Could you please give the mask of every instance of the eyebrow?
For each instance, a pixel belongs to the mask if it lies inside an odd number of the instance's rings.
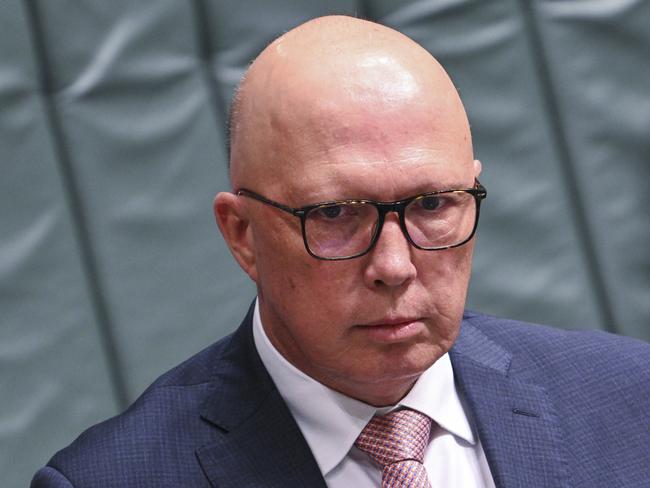
[[[307,206],[339,202],[362,200],[380,202],[395,202],[404,200],[414,196],[434,192],[453,190],[459,190],[472,189],[475,187],[476,179],[471,185],[457,184],[434,185],[422,183],[413,188],[402,196],[394,200],[390,200],[371,196],[356,196],[315,198],[305,199],[305,204],[295,208],[301,208]]]
[[[474,188],[476,183],[476,179],[474,179],[469,186],[465,184],[457,181],[450,183],[441,184],[437,184],[421,183],[414,187],[410,195],[414,195],[418,194],[438,191],[455,190],[461,190],[470,189]]]

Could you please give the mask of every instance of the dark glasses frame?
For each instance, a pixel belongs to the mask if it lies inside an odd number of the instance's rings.
[[[308,253],[315,258],[322,260],[335,261],[350,259],[362,256],[370,252],[377,242],[382,230],[386,215],[390,212],[397,212],[401,230],[411,245],[418,249],[426,251],[433,251],[454,248],[464,245],[475,235],[479,218],[481,201],[487,197],[487,190],[476,178],[474,188],[462,189],[448,189],[418,194],[401,200],[386,202],[362,199],[335,200],[317,203],[297,208],[291,207],[270,199],[254,191],[244,188],[237,189],[234,193],[238,196],[245,196],[281,210],[299,218],[301,222],[301,228],[304,246]],[[362,251],[348,256],[326,257],[315,254],[309,247],[306,232],[306,220],[309,213],[314,210],[323,207],[348,204],[358,204],[360,203],[372,205],[377,209],[378,216],[376,226],[368,246]],[[405,219],[405,208],[416,199],[458,192],[468,193],[474,197],[476,208],[475,220],[470,235],[462,241],[453,245],[426,247],[416,244],[411,237],[407,229]]]

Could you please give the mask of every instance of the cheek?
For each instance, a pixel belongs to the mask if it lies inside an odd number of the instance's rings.
[[[303,245],[299,222],[288,222],[275,216],[262,213],[255,220],[252,225],[253,244],[258,278],[257,282],[264,281],[279,279],[284,279],[284,273],[300,263],[306,253]],[[289,287],[296,287],[296,282],[285,281],[285,285]],[[293,224],[298,224],[296,228]]]
[[[354,297],[354,293],[358,293],[361,285],[354,277],[359,274],[358,268],[342,262],[329,262],[317,260],[310,256],[302,260],[295,260],[290,267],[279,270],[278,279],[270,285],[274,289],[266,290],[274,295],[267,297],[273,299],[276,305],[282,307],[282,315],[290,322],[301,325],[297,333],[308,337],[303,337],[303,343],[324,347],[338,336],[355,315],[358,302]]]
[[[431,251],[421,255],[424,261],[419,268],[422,275],[429,278],[439,276],[442,280],[443,276],[450,283],[468,279],[471,268],[471,264],[473,249],[472,242],[462,246],[442,251]]]
[[[311,256],[307,256],[299,262],[294,262],[290,268],[283,270],[286,281],[295,284],[295,297],[303,302],[302,307],[308,314],[313,315],[325,314],[344,309],[353,290],[358,290],[360,285],[358,277],[360,273],[358,266],[354,266],[354,262],[329,262],[315,259]]]
[[[438,305],[442,306],[446,303],[453,306],[464,305],[465,298],[471,270],[472,246],[464,246],[444,251],[432,252],[440,255],[435,255],[430,258],[426,257],[420,264],[418,272],[418,277],[425,289],[435,296]]]
[[[278,304],[282,303],[287,312],[298,309],[298,313],[315,312],[338,300],[338,293],[345,282],[349,282],[352,273],[356,273],[347,262],[330,262],[319,260],[308,254],[304,246],[299,223],[294,227],[282,222],[273,228],[266,225],[267,221],[254,228],[256,265],[258,278],[256,282],[260,293]]]

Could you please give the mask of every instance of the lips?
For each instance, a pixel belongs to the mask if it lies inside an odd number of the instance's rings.
[[[357,326],[357,330],[361,333],[365,335],[371,340],[375,342],[386,343],[403,342],[412,339],[421,333],[425,325],[421,317],[387,317],[365,324],[361,324]]]
[[[421,320],[421,317],[397,317],[393,318],[386,318],[365,324],[361,324],[358,326],[365,327],[393,326],[397,326]]]

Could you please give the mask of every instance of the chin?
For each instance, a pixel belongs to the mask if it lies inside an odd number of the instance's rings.
[[[371,383],[404,383],[413,382],[442,356],[447,351],[441,349],[437,346],[425,345],[427,346],[417,345],[399,355],[381,358],[372,369],[367,371],[365,377],[365,381]],[[364,381],[364,378],[359,378],[360,381]]]

